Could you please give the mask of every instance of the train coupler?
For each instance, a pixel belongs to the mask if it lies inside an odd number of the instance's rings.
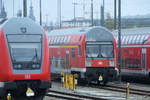
[[[34,91],[30,88],[27,88],[26,95],[28,97],[34,96],[35,95]]]

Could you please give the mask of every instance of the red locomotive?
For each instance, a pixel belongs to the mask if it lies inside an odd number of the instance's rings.
[[[42,99],[45,94],[47,90],[47,89],[51,87],[50,64],[49,56],[48,43],[46,35],[40,26],[36,24],[31,20],[26,18],[11,18],[3,23],[0,28],[0,96],[1,98],[5,98],[8,94],[15,98],[17,98],[15,100],[21,96],[25,97],[27,92],[28,97],[29,96],[34,96],[30,98],[32,99],[37,100],[42,100]]]
[[[122,62],[121,71],[122,75],[135,76],[140,78],[141,77],[150,77],[150,61],[149,63],[150,55],[150,28],[148,27],[146,28],[140,28],[128,29],[124,29],[122,30],[121,41],[121,54]],[[116,41],[117,39],[118,38],[116,34]]]
[[[94,81],[105,83],[104,84],[111,80],[115,78],[117,74],[117,53],[116,42],[111,32],[110,33],[107,29],[100,27],[88,27],[86,28],[75,28],[65,29],[55,30],[48,33],[47,34],[49,43],[49,47],[51,62],[52,73],[56,74],[60,74],[61,72],[70,73],[77,73],[79,77],[80,78],[85,79],[89,82]]]

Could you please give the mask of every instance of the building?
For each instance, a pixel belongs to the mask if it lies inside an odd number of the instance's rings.
[[[86,19],[81,17],[78,17],[78,18],[70,20],[62,21],[62,25],[60,26],[65,27],[86,27],[91,26],[91,20],[90,19]],[[100,20],[98,19],[94,19],[94,26],[100,26]]]

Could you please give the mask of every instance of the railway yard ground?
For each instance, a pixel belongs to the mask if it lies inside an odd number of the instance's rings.
[[[140,84],[132,83],[130,85],[130,98],[126,99],[126,83],[121,83],[121,84],[117,82],[113,83],[115,82],[110,83],[106,86],[100,86],[92,84],[93,85],[85,86],[77,86],[77,89],[75,90],[70,90],[62,87],[62,84],[58,82],[53,82],[52,87],[48,93],[47,97],[46,95],[44,99],[45,100],[67,100],[71,99],[76,100],[108,100],[150,100],[150,89],[149,85]],[[57,92],[61,92],[64,94],[58,94],[60,93]],[[66,93],[69,96],[66,96],[65,98]],[[57,93],[59,96],[58,95],[56,96]],[[61,97],[62,96],[63,96],[65,97]],[[78,96],[79,94],[79,98]]]

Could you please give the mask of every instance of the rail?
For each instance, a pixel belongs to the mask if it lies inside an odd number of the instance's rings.
[[[49,90],[47,95],[45,96],[59,98],[63,99],[76,100],[90,99],[91,100],[109,100],[107,99],[102,98],[98,97],[95,97],[83,95],[79,94],[81,95],[72,93],[65,92],[63,91],[64,92],[53,90]]]

